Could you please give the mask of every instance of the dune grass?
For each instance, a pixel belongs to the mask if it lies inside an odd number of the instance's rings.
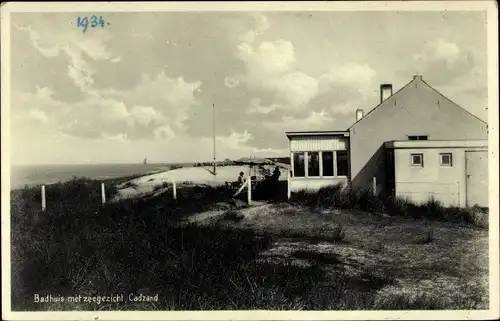
[[[11,251],[12,307],[14,311],[59,310],[129,310],[276,309],[364,308],[349,299],[354,293],[346,296],[345,292],[355,281],[340,270],[328,277],[336,285],[320,286],[326,272],[321,266],[327,258],[317,258],[312,266],[302,267],[291,264],[279,264],[258,260],[258,254],[270,248],[275,236],[244,230],[223,229],[216,225],[204,227],[177,224],[182,217],[212,208],[215,201],[227,201],[227,193],[223,188],[195,187],[179,190],[177,202],[163,195],[145,199],[124,201],[99,205],[99,181],[76,179],[69,182],[47,186],[48,201],[46,212],[39,209],[38,188],[30,188],[12,192],[12,247]],[[123,294],[126,301],[114,303],[67,302],[45,303],[34,303],[34,295],[55,297],[84,296],[109,296]],[[158,296],[158,302],[131,302],[126,299],[130,293]],[[369,291],[361,291],[357,296],[368,304],[370,298]],[[227,218],[238,220],[237,215],[229,214]]]
[[[280,238],[296,238],[316,244],[321,241],[354,243],[368,233],[364,229],[350,230],[348,222],[343,222],[331,228],[323,223],[324,215],[315,221],[310,209],[312,204],[337,207],[337,203],[306,201],[296,198],[289,204],[277,202],[275,206],[291,213],[282,220],[290,226],[273,234],[266,230],[234,229],[215,224],[202,227],[191,224],[179,225],[182,219],[193,214],[213,210],[216,203],[230,201],[232,192],[223,187],[191,186],[178,188],[176,201],[162,192],[146,198],[123,200],[102,205],[100,201],[100,181],[77,178],[69,182],[46,186],[47,210],[42,212],[40,208],[40,187],[29,187],[11,192],[11,245],[12,310],[17,311],[58,310],[170,310],[251,309],[375,309],[383,307],[407,308],[416,305],[407,298],[386,300],[375,295],[388,285],[399,289],[389,270],[374,268],[365,271],[362,278],[357,275],[351,275],[335,256],[298,249],[291,254],[297,260],[308,260],[308,265],[297,265],[294,260],[279,261],[262,258],[262,254],[272,249]],[[123,294],[126,301],[114,303],[34,303],[35,294],[42,296],[103,296]],[[130,293],[158,296],[158,302],[131,302],[126,299]],[[312,216],[314,220],[307,224],[296,223],[296,229],[292,229],[294,214],[290,207],[301,208],[300,218]],[[246,220],[239,212],[231,209],[223,218],[238,225]],[[110,200],[117,192],[113,186],[126,180],[107,181],[107,196]],[[354,226],[364,226],[359,217],[347,216],[345,220],[355,220]],[[427,238],[427,243],[434,244],[433,239],[439,238],[441,233]],[[317,194],[326,199],[327,192],[323,191]],[[425,297],[419,307],[428,306]],[[425,246],[416,242],[411,246]],[[314,224],[323,224],[316,229]]]
[[[289,202],[293,204],[302,205],[314,208],[334,208],[350,210],[357,210],[372,213],[386,214],[392,216],[399,216],[423,219],[465,223],[472,224],[487,228],[487,216],[488,210],[484,208],[466,208],[451,206],[443,206],[438,200],[430,199],[426,202],[422,204],[416,204],[406,198],[390,196],[381,193],[375,196],[370,188],[361,189],[345,188],[340,184],[323,187],[315,191],[302,190],[292,193],[290,201],[286,199],[287,191],[286,180],[285,182],[263,183],[255,188],[258,190],[254,193],[256,199],[265,199],[277,202]]]
[[[259,205],[253,208],[243,208],[237,211],[244,218],[237,221],[224,222],[227,228],[247,230],[275,235],[275,242],[266,255],[273,262],[295,262],[309,267],[318,262],[325,274],[320,281],[324,285],[331,285],[328,275],[341,271],[349,277],[362,283],[349,283],[342,298],[356,300],[357,307],[365,309],[486,309],[488,305],[488,231],[470,224],[396,216],[385,216],[359,211],[316,208],[287,203]],[[345,303],[340,307],[330,303],[335,308],[345,308]]]

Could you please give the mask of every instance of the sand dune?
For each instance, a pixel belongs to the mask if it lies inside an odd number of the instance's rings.
[[[184,184],[194,184],[216,186],[225,184],[225,182],[232,182],[237,180],[240,172],[244,173],[245,178],[251,175],[261,179],[265,176],[266,171],[270,171],[266,174],[271,174],[275,167],[279,165],[281,173],[280,180],[286,180],[288,170],[286,164],[280,164],[276,165],[267,165],[250,167],[249,165],[233,166],[225,166],[217,167],[217,175],[213,175],[212,168],[204,167],[187,167],[143,176],[129,181],[119,185],[118,188],[119,189],[118,198],[127,198],[136,197],[151,193],[160,188],[163,183],[171,183],[175,181],[178,187]]]

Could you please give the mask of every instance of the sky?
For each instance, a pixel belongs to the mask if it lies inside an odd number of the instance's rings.
[[[481,12],[214,12],[100,13],[105,27],[89,28],[84,32],[77,25],[77,13],[11,13],[11,162],[17,164],[135,163],[147,157],[150,162],[210,161],[213,157],[213,103],[215,111],[217,159],[248,157],[271,157],[288,155],[287,131],[316,130],[345,130],[354,122],[356,109],[361,108],[366,113],[378,105],[380,83],[392,83],[395,92],[419,74],[429,84],[462,107],[482,119],[487,120],[487,78],[486,15]],[[92,13],[78,15],[91,17]]]

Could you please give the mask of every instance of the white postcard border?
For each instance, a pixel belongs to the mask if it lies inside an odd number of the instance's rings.
[[[90,320],[243,320],[376,320],[380,319],[393,320],[408,320],[495,319],[499,317],[499,222],[498,143],[498,113],[499,109],[498,80],[498,10],[495,1],[375,1],[347,1],[343,2],[174,2],[145,2],[43,3],[2,3],[1,10],[2,59],[1,116],[2,133],[1,137],[2,211],[1,222],[2,228],[2,317],[6,320],[65,320],[69,319]],[[255,311],[160,311],[52,312],[11,312],[10,254],[10,73],[10,12],[103,12],[202,11],[443,11],[487,11],[488,23],[488,111],[489,133],[489,198],[490,202],[489,229],[489,268],[490,310],[456,311],[410,311],[406,310],[394,311],[286,311],[282,312],[261,310]]]

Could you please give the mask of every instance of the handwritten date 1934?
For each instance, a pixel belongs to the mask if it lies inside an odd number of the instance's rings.
[[[109,27],[110,23],[109,22],[105,22],[105,21],[102,16],[99,16],[93,15],[89,17],[85,16],[78,16],[77,19],[77,23],[76,21],[77,28],[82,28],[83,32],[85,32],[86,31],[88,27],[95,28],[99,28],[97,27],[104,28],[107,24]]]

